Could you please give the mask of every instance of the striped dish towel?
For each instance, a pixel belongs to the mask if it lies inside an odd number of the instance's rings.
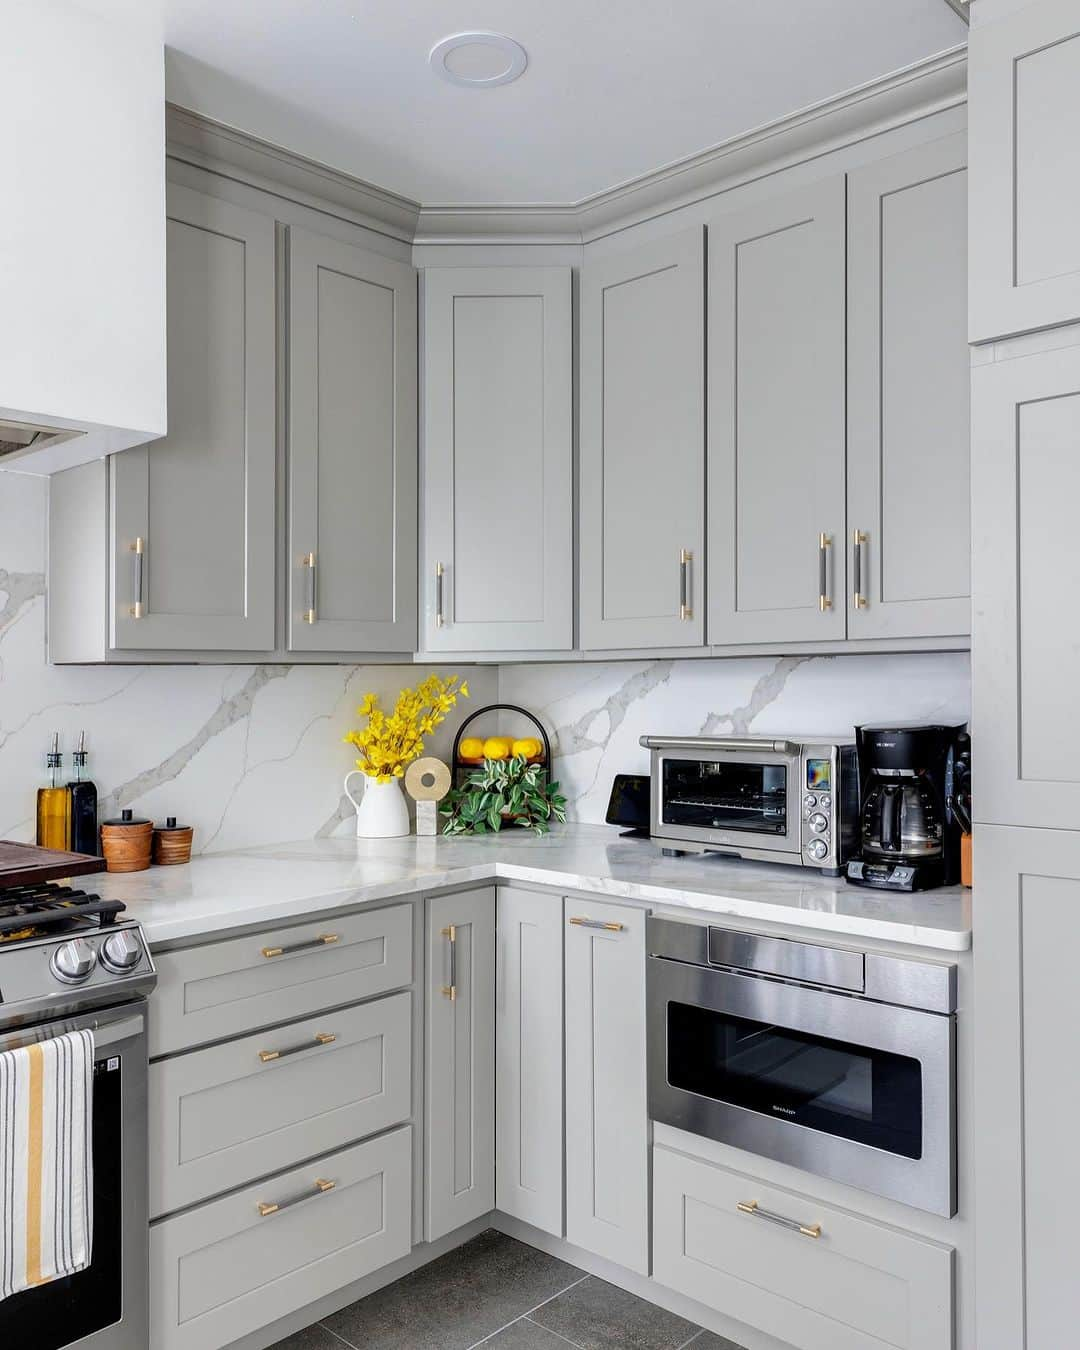
[[[92,1032],[85,1030],[0,1053],[0,1299],[85,1269],[90,1263],[92,1243],[92,1084],[94,1041]]]

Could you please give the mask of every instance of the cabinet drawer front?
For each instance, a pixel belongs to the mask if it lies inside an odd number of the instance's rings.
[[[409,983],[412,977],[412,906],[400,906],[274,929],[202,947],[154,955],[159,977],[149,1035],[151,1057],[212,1041],[393,990]]]
[[[655,1146],[653,1158],[654,1196],[654,1279],[803,1350],[948,1350],[952,1347],[952,1249],[675,1152]],[[755,1213],[741,1211],[739,1206],[756,1206]]]
[[[361,1006],[340,1010],[154,1064],[150,1070],[150,1136],[160,1148],[151,1171],[151,1215],[156,1217],[407,1119],[411,1105],[411,993],[405,992]]]
[[[152,1226],[150,1239],[152,1350],[215,1350],[406,1255],[411,1247],[411,1128],[405,1127],[384,1137],[353,1147]]]

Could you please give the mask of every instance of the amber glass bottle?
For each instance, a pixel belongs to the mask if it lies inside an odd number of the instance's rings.
[[[50,781],[48,786],[39,787],[37,794],[37,842],[39,846],[67,851],[71,849],[71,795],[67,786],[58,786],[57,781],[62,764],[62,755],[59,749],[59,734],[54,732],[52,749],[47,756],[47,765]]]

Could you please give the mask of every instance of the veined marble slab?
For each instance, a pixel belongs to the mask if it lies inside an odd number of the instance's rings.
[[[122,899],[143,926],[152,945],[209,936],[246,925],[278,923],[336,907],[349,907],[452,885],[501,879],[769,922],[836,935],[862,936],[947,951],[963,951],[971,945],[971,893],[958,887],[911,895],[895,895],[856,888],[808,869],[704,856],[666,858],[648,841],[620,839],[610,826],[566,825],[541,838],[518,830],[477,839],[311,840],[197,858],[191,864],[131,874],[91,876],[83,883],[104,897]]]

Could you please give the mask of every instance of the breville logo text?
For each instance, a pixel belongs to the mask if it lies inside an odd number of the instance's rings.
[[[792,1117],[796,1116],[796,1110],[782,1106],[781,1105],[773,1104],[771,1109],[775,1112],[784,1114]]]

